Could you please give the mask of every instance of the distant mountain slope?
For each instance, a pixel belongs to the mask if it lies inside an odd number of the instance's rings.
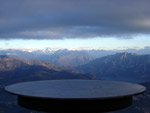
[[[108,55],[113,55],[117,53],[127,52],[136,53],[140,55],[146,54],[150,54],[150,47],[146,47],[142,49],[133,49],[115,50],[97,50],[91,49],[93,50],[76,50],[60,49],[56,49],[48,48],[36,50],[32,49],[26,50],[28,49],[0,49],[0,55],[6,55],[10,57],[29,60],[42,60],[48,62],[50,62],[57,65],[71,67],[79,66],[88,63],[96,58],[101,58]]]
[[[24,62],[20,60],[13,58],[11,58],[5,55],[0,55],[0,71],[7,71],[12,70],[18,67],[22,66],[26,66],[29,65]]]
[[[69,68],[58,66],[56,65],[45,61],[37,60],[25,60],[16,58],[12,58],[5,55],[0,55],[0,71],[8,71],[13,70],[20,67],[25,66],[34,66],[34,65],[38,66],[42,66],[47,68],[50,69],[58,71],[66,70],[67,71],[75,72],[76,71],[71,68]]]
[[[87,74],[74,73],[66,71],[58,71],[52,70],[42,66],[23,66],[18,68],[17,68],[11,71],[1,71],[0,74],[0,84],[3,85],[7,85],[13,83],[27,81],[40,80],[44,80],[51,79],[49,80],[56,79],[94,79],[94,76]]]
[[[76,51],[64,49],[65,50],[58,50],[54,52],[50,51],[44,51],[44,52],[39,50],[30,52],[26,51],[18,50],[9,49],[7,50],[0,50],[0,55],[6,55],[10,57],[29,60],[42,60],[48,62],[52,62],[50,63],[55,64],[61,66],[72,67],[82,65],[87,63],[92,60],[94,60],[94,57],[91,55],[86,51]]]
[[[56,52],[52,55],[51,55],[48,61],[50,61],[52,63],[57,65],[69,67],[73,67],[89,63],[91,60],[94,60],[94,57],[86,52],[84,51],[71,51],[65,50],[61,50]]]
[[[89,63],[76,68],[77,70],[81,72],[88,73],[92,74],[103,79],[114,80],[128,81],[133,82],[141,82],[150,81],[150,55],[139,55],[131,53],[119,53],[117,54],[108,56],[97,59]]]

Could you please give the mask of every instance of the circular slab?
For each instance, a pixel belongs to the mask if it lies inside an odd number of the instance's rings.
[[[88,111],[92,111],[93,113],[93,110],[103,112],[116,110],[124,108],[132,104],[132,96],[134,96],[143,93],[146,89],[145,87],[140,85],[136,84],[121,82],[108,81],[100,80],[43,80],[45,81],[41,81],[27,82],[15,84],[5,87],[5,90],[10,93],[14,94],[18,96],[18,101],[19,105],[20,105],[27,108],[36,110],[41,111],[51,112],[52,111],[57,111],[61,109],[61,111],[71,111],[68,109],[78,112],[79,109],[83,111],[85,110]]]
[[[144,87],[140,85],[122,82],[107,81],[99,80],[45,80],[47,81],[42,81],[28,82],[20,83],[8,86],[5,89],[9,92],[17,95],[33,97],[44,98],[51,98],[74,99],[98,99],[111,98],[115,98],[127,96],[131,96],[139,94],[145,91],[145,87]]]

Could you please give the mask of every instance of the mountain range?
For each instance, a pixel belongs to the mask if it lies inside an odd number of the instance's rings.
[[[74,51],[62,50],[64,51],[60,50],[62,51],[58,51],[54,53],[54,54],[49,57],[48,61],[52,63],[57,65],[69,67],[73,67],[81,65],[88,63],[93,60],[94,60],[94,57],[86,52],[84,51]]]
[[[78,78],[79,75],[81,79],[83,75],[83,79],[86,75],[87,79],[89,75],[89,78],[94,76],[90,75],[84,74],[81,74],[77,71],[72,68],[70,68],[58,66],[54,64],[38,60],[25,60],[13,58],[7,57],[9,56],[1,55],[0,58],[0,76],[2,79],[2,75],[6,75],[8,76],[10,72],[10,75],[15,78],[16,75],[23,76],[21,77],[25,76],[26,73],[28,78],[31,74],[33,77],[33,75],[37,76],[36,75],[46,76],[45,75],[53,78],[53,79],[57,78],[62,79],[60,78],[66,78],[68,75],[68,79],[71,78]],[[14,72],[14,76],[13,74]],[[62,77],[61,76],[62,74]],[[53,76],[55,77],[52,77]],[[58,76],[60,77],[57,77]],[[75,76],[77,77],[74,77]]]
[[[11,84],[20,82],[31,81],[39,80],[66,79],[103,79],[119,81],[135,82],[144,85],[147,89],[147,91],[143,94],[136,97],[134,97],[133,104],[132,106],[123,110],[117,111],[114,113],[150,113],[150,79],[150,55],[138,55],[134,53],[130,53],[124,52],[126,53],[119,53],[112,55],[107,56],[93,60],[86,64],[76,67],[74,67],[78,70],[71,68],[59,66],[56,65],[48,62],[37,60],[25,60],[16,58],[12,58],[8,56],[4,55],[0,55],[0,109],[0,113],[39,113],[35,111],[32,111],[22,108],[17,105],[17,98],[14,96],[9,94],[4,91],[4,87]]]
[[[65,70],[69,71],[73,71],[73,69],[59,66],[56,65],[45,61],[37,60],[28,60],[24,59],[12,58],[5,55],[0,55],[0,71],[9,71],[15,69],[19,67],[26,66],[34,66],[34,65],[38,66],[42,66],[47,68],[50,69],[58,71]]]
[[[127,52],[131,53],[135,53],[141,55],[150,54],[150,47],[146,47],[142,49],[133,49],[115,50],[93,50],[95,49],[87,50],[76,50],[62,49],[54,48],[36,49],[37,50],[33,49],[0,49],[0,55],[6,55],[12,57],[21,59],[34,60],[44,60],[44,61],[52,63],[57,65],[70,67],[74,67],[89,63],[91,61],[95,59],[105,57],[103,56],[113,55],[117,53]]]
[[[10,50],[1,50],[0,53],[2,55],[6,55],[10,57],[29,60],[41,60],[51,63],[55,64],[60,66],[71,67],[82,65],[87,63],[94,59],[95,58],[91,55],[87,53],[89,52],[83,51],[70,51],[65,49],[63,50],[59,50],[55,52],[45,52],[47,53],[40,51],[36,51],[30,52],[18,50],[8,49]]]
[[[129,53],[125,52],[126,53],[118,53],[114,55],[104,56],[106,57],[99,58],[90,62],[90,63],[77,67],[76,68],[79,72],[86,73],[94,75],[99,78],[107,80],[128,81],[126,82],[136,82],[140,83],[143,82],[150,81],[150,55],[138,55],[133,53]]]

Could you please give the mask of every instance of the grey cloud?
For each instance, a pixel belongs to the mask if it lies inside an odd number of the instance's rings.
[[[150,7],[149,9],[150,0],[1,0],[0,7],[0,39],[12,39],[16,38],[29,39],[50,39],[73,38],[88,38],[102,36],[114,36],[126,38],[131,36],[135,34],[150,34]]]

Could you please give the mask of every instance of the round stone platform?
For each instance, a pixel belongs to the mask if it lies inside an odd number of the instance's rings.
[[[5,90],[10,93],[14,94],[18,96],[18,104],[26,108],[40,111],[49,112],[60,112],[58,111],[65,112],[77,112],[81,111],[90,112],[106,112],[110,111],[117,110],[127,107],[132,104],[132,97],[139,94],[143,93],[146,89],[145,87],[137,84],[134,84],[122,82],[107,81],[101,80],[46,80],[42,81],[39,81],[27,82],[15,84],[5,87]]]

